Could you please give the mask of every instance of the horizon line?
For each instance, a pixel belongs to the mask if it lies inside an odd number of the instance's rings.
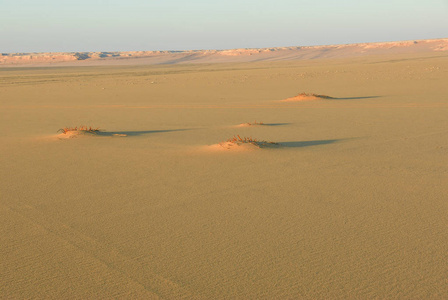
[[[448,37],[441,38],[417,39],[401,40],[397,40],[370,42],[343,43],[341,44],[328,44],[293,46],[284,46],[262,47],[245,47],[233,48],[211,49],[195,49],[173,50],[130,50],[118,51],[112,50],[90,51],[59,51],[51,52],[53,51],[31,52],[0,52],[0,56],[12,54],[30,54],[53,53],[68,53],[72,54],[81,53],[115,53],[138,52],[149,52],[172,53],[192,52],[211,51],[218,51],[241,50],[250,50],[273,49],[303,48],[323,47],[359,45],[368,44],[402,43],[416,42],[431,41],[444,40],[448,40]]]

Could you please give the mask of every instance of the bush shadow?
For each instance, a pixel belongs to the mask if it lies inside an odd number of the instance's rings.
[[[349,97],[335,98],[327,99],[330,100],[355,100],[370,99],[379,98],[382,96],[365,96],[363,97]]]
[[[292,124],[290,123],[265,123],[262,125],[267,126],[284,126]]]
[[[149,134],[160,133],[174,132],[192,130],[190,129],[174,129],[170,130],[158,130],[138,131],[100,131],[96,134],[102,136],[140,136]]]
[[[314,146],[331,144],[339,142],[344,140],[346,139],[332,139],[330,140],[321,140],[303,141],[283,142],[279,143],[281,146],[291,148],[297,148]]]

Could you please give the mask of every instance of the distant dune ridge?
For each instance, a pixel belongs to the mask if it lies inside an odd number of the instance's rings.
[[[436,39],[391,42],[369,43],[316,46],[283,47],[250,49],[210,50],[168,51],[139,51],[117,52],[66,52],[44,53],[0,53],[0,65],[6,66],[21,65],[106,65],[149,64],[203,63],[224,62],[238,62],[302,59],[332,58],[381,54],[386,53],[412,53],[438,51],[448,51],[448,38]]]

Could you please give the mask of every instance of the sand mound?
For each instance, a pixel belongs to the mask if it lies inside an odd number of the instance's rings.
[[[96,136],[100,135],[96,132],[82,131],[69,131],[69,132],[57,134],[59,135],[55,136],[59,139],[66,139],[82,137],[89,137]]]
[[[81,126],[77,127],[65,127],[58,130],[58,132],[62,132],[56,136],[59,139],[67,139],[81,137],[105,136],[112,137],[126,137],[127,135],[128,134],[118,133],[106,133],[96,128],[84,126]]]
[[[82,125],[83,126],[69,127],[64,127],[58,130],[58,132],[62,132],[56,137],[60,139],[64,139],[75,138],[81,136],[91,136],[98,135],[100,132],[99,128],[95,128],[90,126],[86,126]]]
[[[329,99],[333,99],[335,98],[326,95],[322,95],[311,93],[312,94],[305,93],[301,93],[297,95],[297,96],[284,99],[279,101],[286,102],[292,102],[307,101],[318,100]]]
[[[250,137],[241,137],[238,135],[227,140],[227,141],[216,144],[209,146],[209,149],[219,151],[251,151],[264,148],[269,148],[280,147],[280,144],[272,142],[261,140],[254,139]]]
[[[224,142],[220,143],[208,146],[207,147],[206,149],[212,151],[219,151],[219,152],[223,151],[240,152],[253,151],[259,149],[259,148],[253,145],[249,144],[242,144],[240,145],[228,142]]]
[[[266,125],[262,122],[258,122],[256,121],[252,123],[247,122],[249,123],[242,123],[236,126],[237,127],[246,127],[257,126],[261,126]]]
[[[78,131],[72,131],[65,133],[61,133],[57,135],[56,134],[56,138],[61,139],[66,139],[84,137],[126,137],[129,135],[125,134],[115,133],[111,134],[102,132],[98,132]]]

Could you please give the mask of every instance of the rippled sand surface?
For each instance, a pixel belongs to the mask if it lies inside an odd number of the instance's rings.
[[[209,64],[112,66],[44,68],[0,68],[0,298],[86,299],[114,298],[289,299],[442,299],[448,297],[447,273],[448,233],[448,59],[443,52],[388,54],[350,58]],[[278,147],[240,146],[247,152],[214,148],[236,135],[279,143]],[[61,138],[60,128],[81,125],[99,127],[101,132],[76,134],[68,138]],[[304,92],[334,97],[317,101],[281,102]],[[264,126],[236,126],[257,120]]]

